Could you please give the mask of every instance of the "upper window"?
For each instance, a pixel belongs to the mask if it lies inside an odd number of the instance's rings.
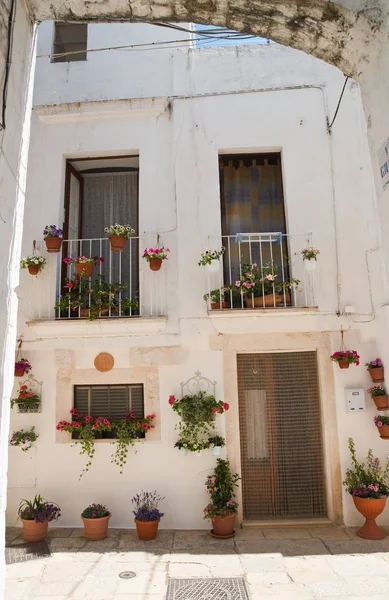
[[[74,387],[74,408],[84,415],[89,415],[95,418],[102,416],[110,420],[121,419],[129,412],[134,411],[136,418],[144,418],[144,409],[143,384],[132,384],[130,385],[78,385]]]
[[[81,23],[55,23],[55,29],[53,49],[53,55],[63,54],[63,56],[55,56],[52,58],[52,62],[86,61],[87,57],[87,34],[88,28],[87,24]]]

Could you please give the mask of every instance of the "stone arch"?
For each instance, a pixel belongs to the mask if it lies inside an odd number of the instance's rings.
[[[363,0],[359,0],[359,10],[348,8],[356,4],[354,0],[338,0],[334,2],[327,0],[149,0],[53,0],[49,3],[38,0],[31,0],[34,17],[38,20],[51,19],[69,21],[115,21],[130,20],[148,22],[182,22],[189,21],[225,27],[247,33],[269,38],[284,45],[303,51],[338,67],[345,73],[357,79],[367,61],[368,49],[383,17],[379,4],[381,0],[373,0],[367,3]]]

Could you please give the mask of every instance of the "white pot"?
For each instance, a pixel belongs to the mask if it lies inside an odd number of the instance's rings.
[[[316,265],[317,261],[314,259],[310,260],[304,260],[304,264],[306,272],[307,271],[313,271],[316,269]]]
[[[212,451],[213,456],[218,457],[221,455],[222,446],[213,446]]]
[[[26,449],[30,447],[31,447],[31,441],[24,441],[26,442],[22,442],[18,445],[23,449]]]
[[[179,448],[178,451],[180,455],[185,456],[186,456],[187,452],[188,451],[184,448]]]
[[[207,264],[208,271],[211,272],[218,272],[220,267],[220,261],[217,259],[213,260],[212,260],[210,264]]]

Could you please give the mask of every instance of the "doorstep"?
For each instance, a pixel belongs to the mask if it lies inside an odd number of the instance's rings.
[[[289,528],[294,527],[298,528],[305,527],[316,527],[321,526],[326,527],[334,525],[330,519],[326,518],[319,519],[313,519],[285,520],[268,521],[260,520],[246,520],[241,523],[241,528],[245,529],[248,528]]]

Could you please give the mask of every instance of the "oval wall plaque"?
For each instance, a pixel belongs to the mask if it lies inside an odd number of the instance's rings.
[[[99,354],[98,354],[95,359],[94,361],[94,365],[97,370],[101,372],[106,372],[112,370],[112,369],[114,365],[114,359],[112,355],[108,353],[103,352]]]

